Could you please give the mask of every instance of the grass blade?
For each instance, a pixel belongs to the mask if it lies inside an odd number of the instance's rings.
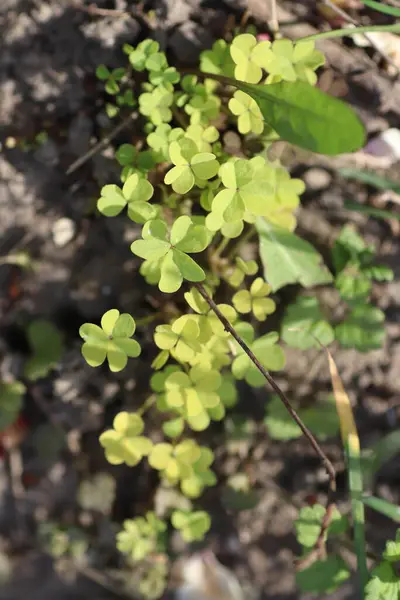
[[[344,207],[345,209],[354,211],[366,214],[370,216],[385,220],[390,219],[400,220],[400,214],[396,213],[392,213],[391,211],[368,206],[359,204],[355,202],[349,201],[344,201]]]
[[[366,26],[356,27],[351,27],[338,29],[311,35],[300,39],[309,41],[314,40],[322,39],[333,38],[356,35],[361,33],[376,32],[391,32],[400,33],[400,23],[396,23],[389,25]]]
[[[372,496],[364,496],[362,500],[365,505],[386,516],[398,523],[400,523],[400,507],[389,502],[383,499]]]
[[[389,6],[380,2],[378,2],[374,0],[361,0],[362,3],[372,9],[382,13],[385,14],[397,17],[400,17],[400,9],[397,8],[392,6]]]
[[[380,176],[375,173],[359,169],[351,168],[342,168],[338,170],[340,175],[347,179],[353,179],[361,182],[371,186],[385,191],[390,190],[400,194],[400,183],[391,180],[384,177]]]
[[[365,487],[371,485],[375,474],[378,472],[382,465],[390,461],[395,456],[400,453],[400,430],[396,430],[388,434],[372,446],[366,449],[362,452],[363,470],[363,474]]]
[[[363,484],[361,467],[360,446],[358,434],[349,398],[344,388],[343,384],[332,356],[328,350],[326,349],[328,355],[329,367],[339,420],[342,440],[346,454],[353,521],[354,531],[354,543],[357,561],[357,567],[360,583],[361,593],[361,597],[364,598],[364,589],[368,579],[368,573],[366,557],[365,526],[365,516],[364,505],[362,500],[363,490]]]

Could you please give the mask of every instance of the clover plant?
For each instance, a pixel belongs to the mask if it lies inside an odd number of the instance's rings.
[[[213,468],[213,449],[198,443],[196,435],[222,420],[237,402],[236,379],[256,388],[266,384],[262,370],[279,371],[285,366],[285,352],[270,318],[280,298],[275,293],[288,283],[307,288],[307,294],[287,309],[282,326],[283,342],[306,349],[317,340],[326,345],[333,340],[333,329],[312,293],[316,285],[334,285],[349,308],[346,331],[335,324],[335,336],[345,345],[372,347],[372,341],[356,339],[357,324],[369,295],[373,280],[389,279],[389,274],[371,266],[371,253],[352,234],[344,232],[333,247],[333,273],[315,248],[296,234],[296,212],[306,185],[266,152],[252,154],[248,142],[254,139],[267,147],[276,138],[316,152],[332,155],[361,149],[366,136],[362,124],[349,106],[316,88],[318,69],[325,63],[313,40],[258,41],[252,33],[241,33],[229,43],[221,39],[200,55],[200,71],[182,73],[170,64],[156,41],[145,39],[137,47],[123,46],[130,66],[112,71],[102,66],[96,71],[108,94],[124,98],[118,106],[137,101],[144,134],[141,145],[122,144],[115,153],[121,167],[120,182],[111,182],[100,190],[97,210],[108,218],[127,218],[143,227],[129,247],[137,259],[138,271],[149,285],[158,287],[173,310],[163,310],[146,318],[159,353],[153,359],[148,398],[142,407],[115,415],[112,427],[102,433],[99,439],[110,464],[134,466],[144,461],[158,473],[165,486],[177,486],[190,501],[190,508],[172,507],[162,521],[153,512],[127,520],[117,537],[118,549],[137,560],[158,552],[168,519],[186,542],[203,540],[211,526],[211,517],[197,502],[204,489],[217,483]],[[140,354],[140,345],[132,338],[136,325],[133,317],[112,307],[97,324],[85,323],[80,330],[83,356],[92,368],[107,362],[111,372],[119,371]],[[299,575],[299,582],[306,591],[332,590],[349,576],[341,556],[329,555],[325,563]],[[265,423],[273,439],[298,438],[299,425],[287,423],[286,413],[276,410],[275,401],[270,402]],[[301,512],[297,526],[300,541],[308,550],[316,543],[324,509],[315,508],[309,518]],[[159,430],[157,437],[145,432],[148,409],[158,415]],[[237,129],[239,142],[233,155],[225,141],[224,132]],[[244,257],[245,241],[254,238],[260,256]],[[337,419],[333,419],[321,434],[324,438],[337,432]],[[367,315],[372,328],[382,327],[377,313]],[[318,419],[309,408],[304,415],[313,429]],[[338,532],[340,517],[335,513],[329,535]]]

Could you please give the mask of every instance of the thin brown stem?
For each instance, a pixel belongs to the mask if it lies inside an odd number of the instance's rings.
[[[336,473],[333,465],[325,453],[312,433],[303,422],[291,404],[285,393],[281,389],[274,379],[257,358],[252,351],[219,309],[215,302],[209,295],[201,283],[193,283],[200,294],[210,307],[224,326],[225,331],[229,332],[242,349],[261,373],[278,396],[292,418],[300,428],[324,466],[329,478],[329,487],[326,510],[319,535],[316,543],[315,550],[316,555],[320,556],[325,553],[325,543],[326,533],[331,521],[333,513],[333,497],[336,490]]]
[[[398,65],[396,63],[388,53],[383,50],[376,42],[374,38],[367,31],[361,34],[375,50],[377,52],[395,69],[396,75],[398,75],[399,71]],[[324,4],[326,4],[331,10],[335,12],[340,16],[346,21],[357,27],[359,26],[359,22],[351,17],[348,13],[335,3],[330,0],[324,0]]]
[[[124,129],[132,122],[137,118],[137,113],[132,113],[114,128],[110,133],[97,143],[83,155],[80,157],[70,165],[66,172],[67,176],[71,174],[79,168],[93,156],[98,152],[107,147],[114,138]]]
[[[214,301],[208,294],[202,284],[198,283],[193,284],[224,326],[226,332],[228,331],[268,382],[272,388],[277,394],[292,418],[300,428],[303,433],[321,460],[327,472],[329,479],[332,492],[336,491],[336,474],[333,465],[322,449],[314,436],[298,415],[285,394],[270,374],[260,362],[251,350],[222,313]]]

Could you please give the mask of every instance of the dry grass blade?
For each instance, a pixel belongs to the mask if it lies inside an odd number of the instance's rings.
[[[340,425],[341,435],[346,455],[348,471],[348,479],[351,499],[354,533],[354,544],[357,560],[357,567],[359,576],[361,592],[361,597],[364,598],[364,589],[368,579],[368,574],[366,558],[365,525],[364,505],[362,500],[363,494],[363,484],[361,467],[360,448],[360,444],[356,425],[349,397],[345,390],[336,365],[328,349],[325,348],[328,356],[329,367]]]

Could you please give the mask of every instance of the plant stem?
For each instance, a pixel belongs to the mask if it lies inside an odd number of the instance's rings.
[[[249,241],[257,232],[255,227],[253,224],[243,236],[239,237],[238,241],[236,242],[228,254],[227,258],[228,260],[232,260],[237,252],[239,247],[245,242]]]
[[[193,284],[224,326],[225,331],[229,332],[257,368],[265,378],[272,388],[277,394],[292,418],[300,428],[302,432],[308,440],[315,452],[321,460],[327,472],[329,479],[330,494],[328,497],[336,491],[336,474],[333,465],[322,449],[312,433],[303,422],[293,407],[285,394],[270,374],[264,367],[244,341],[229,322],[227,318],[223,315],[214,301],[208,294],[202,284],[198,283]],[[328,514],[329,505],[327,511],[327,521],[323,532],[321,526],[322,537],[324,537],[325,531],[329,524],[331,515]]]
[[[351,27],[338,29],[311,35],[303,38],[299,38],[299,39],[295,41],[306,41],[324,39],[341,37],[346,36],[351,36],[356,35],[361,33],[376,32],[400,32],[400,23],[396,23],[389,25],[366,26],[356,27]]]
[[[392,65],[396,71],[397,74],[399,70],[397,65],[393,59],[385,52],[381,49],[372,36],[368,35],[368,33],[364,33],[363,36],[368,42],[386,61],[388,63]],[[330,0],[324,0],[324,2],[330,9],[334,11],[349,23],[350,23],[357,27],[359,26],[359,23],[348,14],[347,12]]]
[[[217,257],[219,257],[224,250],[226,248],[230,241],[230,238],[222,237],[222,239],[216,249],[214,254],[214,258]]]

